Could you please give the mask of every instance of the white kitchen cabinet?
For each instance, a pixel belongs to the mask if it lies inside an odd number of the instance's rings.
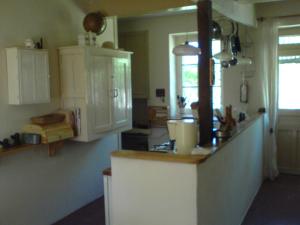
[[[129,67],[130,69],[130,64],[129,60],[122,58],[115,58],[113,61],[113,86],[114,96],[113,100],[114,124],[115,127],[121,127],[125,125],[126,125],[128,117],[129,117],[127,108],[128,100],[127,89],[132,86],[128,82],[130,76],[130,72]]]
[[[75,140],[87,142],[100,138],[107,133],[124,131],[132,128],[132,105],[131,82],[131,53],[122,51],[93,47],[87,47],[73,46],[71,47],[63,47],[59,49],[60,55],[60,62],[62,97],[63,108],[80,108],[81,117],[80,118],[80,126],[81,128],[79,136]]]
[[[50,103],[50,90],[49,73],[48,52],[47,50],[27,49],[14,47],[12,48],[7,48],[6,51],[7,61],[8,83],[8,91],[9,96],[8,103],[15,105],[31,104],[46,103]]]

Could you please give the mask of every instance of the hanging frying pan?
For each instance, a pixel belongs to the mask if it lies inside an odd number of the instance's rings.
[[[213,25],[212,34],[213,39],[220,39],[222,35],[222,33],[221,26],[215,21],[213,21],[213,23],[212,27]]]
[[[222,19],[217,21],[219,25],[221,28],[221,32],[222,36],[230,36],[234,34],[235,32],[234,28],[234,24],[230,20],[226,19]]]
[[[238,52],[241,52],[241,45],[239,35],[239,27],[238,23],[234,23],[235,28],[235,32],[231,37],[231,46],[232,52],[234,56],[237,56]]]

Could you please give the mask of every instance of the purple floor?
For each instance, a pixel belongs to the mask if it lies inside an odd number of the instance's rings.
[[[76,211],[70,215],[52,225],[105,225],[105,217],[104,202],[104,198],[102,197],[82,208]]]
[[[300,176],[285,175],[281,175],[274,181],[268,181],[264,182],[249,211],[242,225],[300,225]]]
[[[300,225],[300,176],[284,175],[280,175],[274,182],[268,181],[264,182],[249,211],[242,225]],[[104,200],[105,199],[101,198],[84,207],[54,224],[55,225],[105,225]]]

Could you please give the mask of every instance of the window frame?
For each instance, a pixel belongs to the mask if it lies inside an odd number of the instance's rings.
[[[178,95],[182,96],[182,92],[183,88],[182,83],[182,57],[176,57],[175,64],[176,62],[176,91]],[[222,109],[222,104],[224,101],[223,87],[224,85],[223,72],[221,67],[220,70],[220,75],[221,79],[220,86],[216,86],[221,88],[221,105],[220,109]],[[184,43],[186,40],[187,39],[185,35],[183,35],[175,37],[175,44],[178,45]],[[188,38],[189,42],[198,42],[197,35],[195,34],[193,35],[189,35]],[[192,113],[190,106],[188,106],[184,109],[185,113],[190,114]],[[221,41],[220,46],[222,50],[223,45],[222,41],[220,40]],[[212,93],[213,95],[213,90],[214,86],[212,86]],[[178,106],[176,105],[177,110],[178,110]]]
[[[300,56],[300,43],[296,44],[279,44],[279,38],[282,36],[295,36],[300,35],[300,33],[292,33],[291,30],[293,29],[287,29],[287,32],[282,31],[285,29],[281,29],[283,30],[279,31],[278,40],[278,98],[278,103],[277,105],[278,115],[287,116],[299,116],[300,114],[300,108],[298,109],[283,109],[279,108],[279,95],[280,97],[279,82],[280,72],[279,67],[280,69],[280,64],[279,57],[284,56]]]

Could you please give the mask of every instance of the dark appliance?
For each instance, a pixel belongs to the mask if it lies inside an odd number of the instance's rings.
[[[121,137],[122,143],[122,149],[127,150],[133,150],[148,151],[149,147],[148,146],[148,138],[150,130],[149,131],[148,110],[147,99],[133,99],[133,129],[122,133]]]
[[[133,150],[148,151],[148,134],[141,133],[123,132],[121,137],[122,139],[122,149],[127,150]]]

